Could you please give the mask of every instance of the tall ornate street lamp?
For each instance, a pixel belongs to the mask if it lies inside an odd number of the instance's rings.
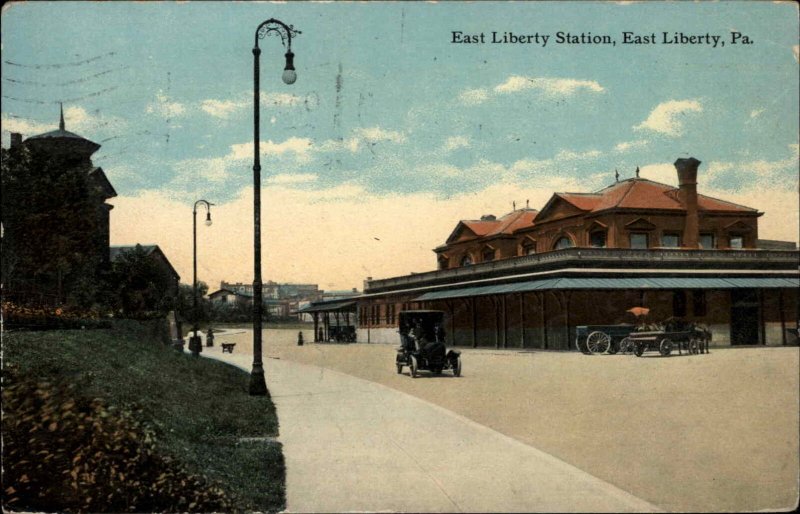
[[[291,26],[272,18],[261,23],[258,27],[255,34],[255,44],[252,51],[254,56],[254,164],[253,168],[254,196],[254,252],[253,311],[253,347],[254,357],[250,379],[249,394],[255,396],[266,396],[267,392],[262,357],[262,316],[263,310],[261,264],[261,212],[260,141],[260,112],[259,59],[261,51],[258,45],[259,41],[268,35],[279,35],[286,49],[285,58],[285,66],[282,78],[286,84],[293,84],[296,80],[296,74],[293,63],[294,55],[291,50],[292,35],[301,34]]]
[[[212,222],[211,218],[210,207],[214,204],[202,199],[195,202],[193,209],[193,331],[194,333],[189,342],[189,348],[194,356],[198,356],[202,349],[200,338],[197,333],[199,328],[198,321],[197,274],[197,208],[198,204],[204,204],[207,212],[205,222],[206,226],[211,226]]]

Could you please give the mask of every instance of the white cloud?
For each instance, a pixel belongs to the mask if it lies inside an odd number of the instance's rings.
[[[312,149],[312,141],[308,138],[292,137],[282,142],[276,143],[270,140],[260,142],[259,148],[261,156],[280,156],[293,155],[300,162],[308,162],[311,158],[310,153]],[[253,143],[251,142],[237,144],[231,145],[231,151],[228,157],[233,160],[244,160],[253,158]]]
[[[3,112],[2,119],[3,146],[8,146],[10,138],[9,134],[13,132],[22,134],[24,138],[57,129],[57,125],[44,124],[22,118],[18,118],[12,117]]]
[[[453,136],[447,138],[444,143],[442,148],[445,152],[449,152],[461,148],[466,148],[470,147],[470,141],[468,137],[462,136]]]
[[[302,173],[298,174],[280,174],[270,177],[267,181],[268,184],[294,184],[314,182],[318,179],[318,175],[310,173]]]
[[[640,124],[633,127],[636,130],[649,130],[673,137],[680,136],[683,132],[683,117],[688,113],[702,112],[703,108],[699,101],[695,100],[671,100],[666,102],[661,103],[655,107],[646,120]]]
[[[376,127],[364,128],[359,128],[354,131],[355,135],[364,141],[369,143],[373,143],[381,141],[388,141],[398,143],[406,142],[406,136],[402,133],[397,131],[385,130],[377,126]]]
[[[243,108],[248,104],[244,101],[207,99],[201,102],[201,110],[210,115],[217,118],[227,119],[234,113]]]
[[[633,149],[641,148],[645,147],[649,141],[640,139],[641,140],[637,140],[622,142],[615,145],[614,150],[619,153],[623,153]]]
[[[551,96],[569,96],[583,90],[596,93],[603,92],[604,88],[596,81],[592,81],[564,78],[531,77],[519,76],[510,76],[504,83],[500,84],[493,89],[497,93],[508,93],[517,92],[529,89],[535,89],[540,90],[545,94]]]
[[[321,152],[329,152],[348,151],[352,153],[358,152],[364,144],[372,145],[383,141],[395,143],[404,143],[407,139],[405,133],[389,130],[376,126],[367,128],[358,128],[352,131],[352,137],[330,140],[326,140],[314,146],[314,150]]]
[[[174,118],[186,114],[187,110],[185,106],[182,103],[171,101],[167,95],[160,89],[156,95],[156,100],[148,104],[145,110],[150,114],[154,114],[166,118]]]
[[[252,92],[246,92],[233,99],[206,99],[201,101],[200,105],[200,109],[210,116],[222,119],[228,119],[235,115],[248,109],[252,109],[253,103]],[[312,104],[316,104],[316,97],[301,97],[293,94],[283,93],[271,93],[269,92],[260,94],[260,103],[261,107],[292,107],[302,105],[312,106]]]
[[[506,81],[494,87],[491,93],[498,94],[505,94],[518,92],[531,89],[540,91],[543,95],[551,97],[563,97],[570,96],[583,91],[598,93],[606,91],[598,82],[594,81],[566,78],[538,77],[532,77],[513,75],[508,77]],[[487,101],[490,97],[490,91],[484,88],[463,90],[458,97],[461,102],[468,105],[475,105]]]
[[[477,89],[471,89],[463,91],[459,96],[459,99],[464,103],[468,105],[472,105],[479,104],[487,100],[489,96],[488,91],[482,88]]]

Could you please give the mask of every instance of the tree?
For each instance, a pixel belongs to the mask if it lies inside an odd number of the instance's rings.
[[[159,265],[138,243],[133,250],[122,253],[113,262],[109,281],[112,289],[115,293],[117,307],[125,317],[134,317],[161,316],[176,307],[176,300],[173,295],[173,282],[169,272]]]
[[[183,319],[191,321],[194,320],[193,286],[190,284],[180,284],[177,303],[177,309]],[[197,281],[197,288],[198,321],[208,321],[210,310],[210,301],[205,298],[209,288],[207,284],[202,281]]]
[[[96,234],[99,228],[97,205],[102,202],[84,164],[72,161],[62,156],[40,153],[23,146],[2,150],[0,165],[2,172],[3,273],[2,280],[8,291],[52,295],[59,304],[69,299],[82,304],[91,303],[96,292],[94,287],[101,262],[98,253]]]

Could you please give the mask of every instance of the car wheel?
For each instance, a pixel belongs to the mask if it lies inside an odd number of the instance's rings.
[[[460,377],[461,373],[461,362],[460,357],[458,357],[453,367],[453,373],[455,377]]]
[[[623,354],[632,352],[634,348],[633,341],[629,337],[625,337],[620,342],[618,348],[618,352]]]
[[[611,338],[605,333],[601,331],[597,331],[590,333],[586,340],[586,347],[589,353],[604,353],[609,350],[611,343]]]
[[[411,357],[411,361],[409,366],[410,370],[410,374],[412,378],[416,378],[417,376],[417,361],[416,357],[412,356]]]
[[[662,356],[669,356],[672,350],[673,345],[671,340],[665,339],[663,340],[662,340],[659,347],[659,351]]]

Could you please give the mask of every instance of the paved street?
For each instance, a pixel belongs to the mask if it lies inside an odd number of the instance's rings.
[[[335,419],[343,434],[355,434],[346,419],[353,405],[373,405],[372,396],[358,397],[351,391],[338,398],[331,396],[320,406],[304,405],[298,423],[291,423],[288,399],[281,398],[282,368],[288,361],[313,365],[300,374],[307,382],[300,391],[325,390],[335,373],[319,369],[334,370],[367,380],[355,390],[373,390],[375,382],[444,408],[532,448],[542,450],[666,511],[734,511],[789,508],[796,501],[798,486],[798,417],[800,353],[797,348],[712,349],[711,355],[680,357],[585,356],[576,353],[464,350],[464,375],[460,378],[423,376],[416,380],[394,373],[392,345],[295,344],[298,332],[266,330],[264,340],[270,387],[277,396],[282,438],[292,436],[287,430],[310,420]],[[414,420],[409,430],[423,427],[420,411],[392,418],[394,412],[401,412],[381,397],[367,426],[379,419],[391,419],[392,429],[374,432],[390,434]],[[481,477],[471,493],[482,497],[498,491],[497,471],[452,461],[470,469],[466,476]],[[251,333],[239,330],[219,333],[217,341],[238,342],[234,357],[249,370]],[[524,506],[462,502],[453,497],[463,510],[527,510]],[[400,462],[404,458],[380,452],[387,462]],[[498,478],[499,482],[518,490],[519,482]],[[325,416],[307,416],[318,407]],[[503,461],[494,455],[484,466]],[[518,498],[506,490],[500,497]],[[444,467],[452,452],[437,464]],[[331,416],[338,413],[346,417],[344,421]],[[414,510],[415,506],[386,508]],[[361,447],[356,436],[349,443]],[[294,482],[290,463],[289,484]],[[575,505],[561,508],[573,510],[581,507]],[[217,348],[203,355],[216,355]],[[541,477],[532,483],[543,484]]]
[[[280,440],[283,444],[287,467],[287,510],[296,512],[379,511],[454,512],[466,511],[654,511],[652,505],[539,450],[428,402],[378,384],[319,367],[270,358],[265,360],[268,383],[280,419]],[[205,348],[203,355],[224,360],[249,370],[253,357],[246,353],[222,354],[218,346],[212,349]]]

